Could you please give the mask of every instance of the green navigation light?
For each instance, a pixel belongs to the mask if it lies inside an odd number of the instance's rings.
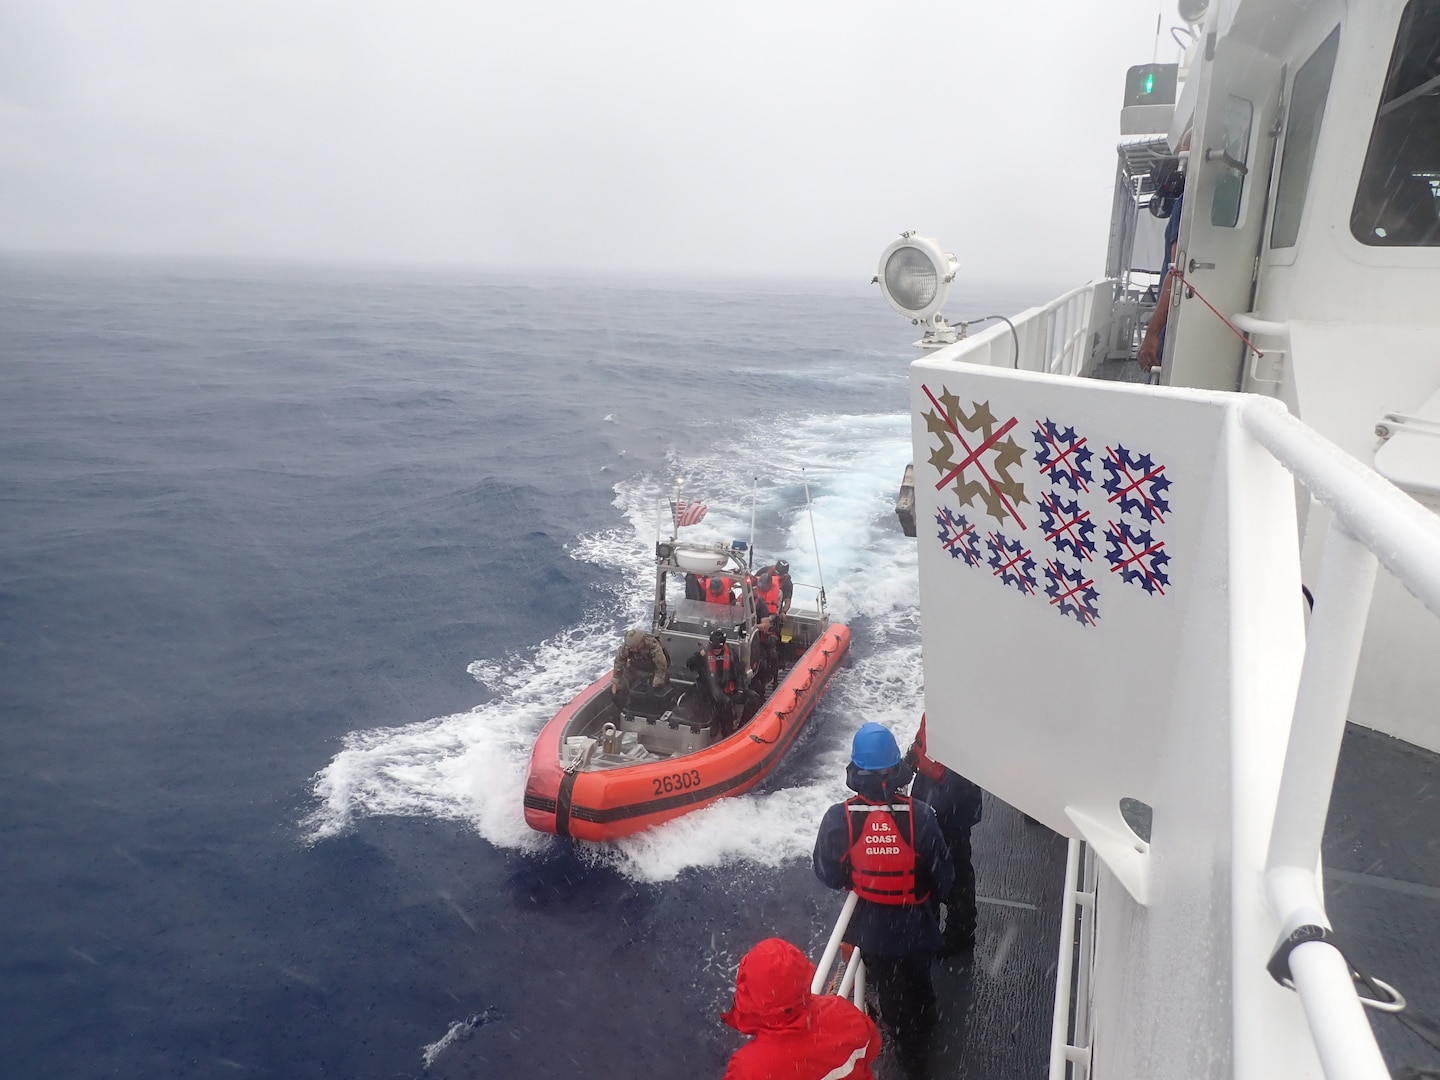
[[[1142,92],[1146,95],[1152,94],[1154,90],[1155,76],[1154,71],[1145,73],[1142,85]]]

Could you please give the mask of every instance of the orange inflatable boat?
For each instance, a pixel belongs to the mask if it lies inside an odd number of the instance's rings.
[[[828,620],[821,589],[814,610],[789,610],[768,646],[769,662],[779,683],[769,690],[750,677],[748,690],[723,700],[707,676],[702,654],[721,630],[740,671],[765,677],[766,635],[774,629],[762,600],[757,610],[755,583],[741,549],[733,545],[690,545],[671,542],[658,544],[655,617],[645,647],[657,640],[668,655],[668,683],[654,688],[648,678],[616,697],[609,674],[580,692],[542,730],[533,749],[523,801],[527,825],[539,831],[588,840],[608,840],[631,834],[753,787],[775,767],[795,740],[849,649],[850,633],[845,625]],[[702,598],[666,602],[667,578],[688,574],[687,598],[700,592],[692,580],[701,574],[734,582],[733,603],[712,603],[713,591]]]

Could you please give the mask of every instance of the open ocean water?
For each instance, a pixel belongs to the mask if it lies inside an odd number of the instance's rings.
[[[914,545],[900,534],[892,503],[909,451],[905,373],[916,335],[857,274],[855,284],[512,278],[461,272],[3,257],[0,265],[0,1074],[8,1078],[717,1077],[740,1037],[719,1023],[739,957],[759,938],[779,933],[816,956],[840,905],[808,868],[814,829],[825,806],[841,796],[850,733],[867,719],[913,731],[921,699]],[[851,657],[787,761],[757,790],[615,845],[584,845],[528,832],[520,809],[532,737],[567,698],[607,668],[619,632],[648,609],[650,554],[671,480],[712,508],[693,539],[749,538],[753,481],[759,558],[789,557],[798,582],[825,584],[833,612],[856,631]],[[990,289],[957,302],[954,315],[1007,314],[1048,298],[1040,288]],[[817,565],[802,480],[809,479],[821,560]]]

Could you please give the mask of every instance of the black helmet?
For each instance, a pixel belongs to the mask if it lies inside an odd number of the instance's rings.
[[[790,573],[789,572],[790,567],[788,561],[782,559],[777,561],[775,564],[775,570],[782,575]]]
[[[717,628],[710,633],[709,639],[711,646],[722,646],[726,643],[727,637],[725,630],[721,628]]]

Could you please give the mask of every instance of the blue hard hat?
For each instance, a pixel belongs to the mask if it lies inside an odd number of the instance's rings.
[[[852,744],[852,763],[858,768],[873,771],[885,770],[901,763],[901,754],[894,736],[888,728],[876,722],[867,722],[855,734]]]

